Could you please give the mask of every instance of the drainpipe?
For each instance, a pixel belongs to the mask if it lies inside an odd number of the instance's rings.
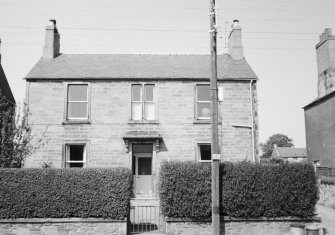
[[[252,144],[252,159],[254,163],[255,161],[255,142],[254,125],[254,115],[253,117],[254,112],[253,101],[253,97],[252,86],[253,80],[250,80],[250,105],[251,121],[251,128]]]

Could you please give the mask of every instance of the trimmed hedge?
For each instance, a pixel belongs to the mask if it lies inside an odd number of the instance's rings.
[[[115,219],[122,219],[129,214],[130,199],[132,191],[132,172],[126,168],[113,168],[109,169],[0,169],[0,219],[17,218],[55,218],[78,217],[84,218],[91,217],[99,217]]]
[[[198,164],[194,162],[184,162],[174,161],[168,162],[166,161],[162,163],[160,171],[160,181],[159,190],[161,207],[162,213],[166,216],[179,218],[184,217],[196,219],[197,218],[208,218],[211,214],[211,164]]]
[[[246,162],[238,163],[225,163],[221,164],[220,169],[221,180],[220,184],[222,213],[231,217],[255,218],[262,217],[284,217],[289,216],[308,217],[313,215],[318,197],[317,181],[314,172],[313,166],[305,163],[297,163],[270,165],[272,164],[265,165]],[[159,186],[162,213],[167,217],[192,219],[211,218],[211,165],[192,162],[174,162],[164,162],[161,167],[160,174],[160,188]]]
[[[223,211],[229,216],[236,217],[248,217],[252,218],[259,217],[283,217],[287,216],[308,217],[313,215],[315,210],[315,206],[318,199],[318,195],[317,180],[312,165],[304,163],[295,163],[271,165],[254,164],[247,162],[242,162],[238,163],[226,163],[223,165],[222,200]]]

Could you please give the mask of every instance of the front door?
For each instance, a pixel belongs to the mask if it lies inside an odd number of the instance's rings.
[[[133,170],[135,190],[134,190],[137,195],[147,195],[152,194],[152,165],[153,145],[151,144],[133,144]]]

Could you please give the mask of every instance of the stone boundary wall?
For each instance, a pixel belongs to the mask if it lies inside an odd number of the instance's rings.
[[[220,235],[260,235],[264,234],[279,235],[291,235],[291,225],[299,224],[305,225],[305,229],[308,226],[313,225],[319,227],[322,231],[321,217],[317,216],[309,219],[302,219],[294,217],[274,218],[243,219],[237,218],[230,218],[225,216],[221,218]],[[168,218],[167,217],[165,227],[165,233],[168,235],[192,234],[193,235],[212,235],[211,221],[193,221],[180,219]]]
[[[50,218],[44,219],[34,218],[32,219],[0,219],[0,234],[21,235],[75,235],[73,234],[98,235],[106,234],[115,235],[127,235],[127,219],[121,220],[115,220],[96,218],[64,218],[58,219]]]

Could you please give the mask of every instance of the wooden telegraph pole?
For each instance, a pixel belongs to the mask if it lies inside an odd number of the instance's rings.
[[[210,46],[211,68],[210,86],[211,108],[211,141],[212,163],[212,225],[213,235],[220,235],[220,216],[219,193],[219,170],[220,154],[220,150],[218,136],[218,105],[217,72],[217,42],[216,19],[216,13],[215,0],[210,0]]]

